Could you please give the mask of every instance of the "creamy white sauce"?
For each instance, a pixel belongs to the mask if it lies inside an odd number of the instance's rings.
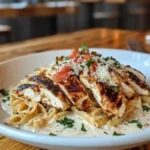
[[[80,137],[97,137],[112,136],[114,132],[125,134],[129,134],[141,131],[150,126],[150,111],[148,112],[142,110],[138,108],[138,109],[135,110],[127,117],[128,118],[124,121],[119,125],[117,127],[106,125],[102,128],[97,128],[89,124],[83,119],[79,116],[75,114],[71,114],[65,115],[69,118],[75,121],[74,126],[71,128],[67,128],[60,124],[55,121],[51,121],[45,128],[41,129],[35,130],[31,127],[25,126],[20,126],[20,129],[38,133],[41,134],[49,135],[51,133],[58,135],[56,136],[61,136]],[[7,102],[3,103],[2,101],[2,106],[5,111],[10,114],[11,110],[12,109],[8,106]],[[132,120],[139,120],[139,122],[143,125],[142,129],[141,129],[137,127],[137,123],[130,123],[128,122]],[[83,122],[85,128],[87,131],[85,132],[81,131],[81,128]],[[61,119],[63,119],[62,117]]]

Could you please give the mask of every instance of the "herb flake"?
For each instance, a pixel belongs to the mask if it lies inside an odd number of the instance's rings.
[[[70,71],[74,72],[74,69],[72,68],[70,68]]]
[[[103,132],[107,135],[109,134],[107,132]]]
[[[64,60],[69,60],[69,57],[64,57]]]
[[[137,127],[141,129],[142,129],[143,125],[139,122],[138,124],[137,122]]]
[[[57,66],[58,64],[58,55],[56,58],[55,64],[56,63]]]
[[[81,48],[83,50],[88,50],[89,49],[88,46],[87,47],[85,44],[81,45],[80,49]]]
[[[113,91],[117,93],[119,91],[117,87],[115,87],[114,86]]]
[[[111,57],[107,57],[102,59],[106,60],[104,61],[113,60],[114,61],[113,65],[118,68],[122,67],[121,66],[121,63],[120,65],[119,60],[118,62],[115,58]]]
[[[2,100],[4,103],[10,100],[10,96],[6,96],[8,97],[4,97]]]
[[[115,67],[120,68],[121,66],[119,62],[117,61],[116,60],[113,64]]]
[[[143,126],[139,120],[132,120],[127,123],[136,123],[138,128],[142,129]]]
[[[86,66],[89,68],[94,62],[94,61],[95,60],[91,59],[86,62]]]
[[[9,91],[5,90],[6,89],[1,89],[0,92],[3,96],[9,96]]]
[[[113,134],[113,136],[121,136],[126,134],[118,133],[115,131]]]
[[[67,128],[72,128],[74,124],[74,120],[70,119],[69,118],[65,116],[64,119],[58,120],[56,122],[61,124],[65,126]]]
[[[130,120],[132,121],[128,121],[128,123],[138,123],[140,121],[136,120]]]
[[[142,107],[143,111],[147,111],[146,112],[150,111],[150,107],[143,105]]]
[[[58,136],[56,134],[52,133],[48,134],[51,136]]]
[[[83,123],[82,122],[81,131],[86,132],[87,131]]]

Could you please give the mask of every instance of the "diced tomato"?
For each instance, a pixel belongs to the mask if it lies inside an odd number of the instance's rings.
[[[75,63],[79,63],[78,62],[79,57],[75,57],[74,60]]]
[[[95,72],[97,67],[97,63],[95,61],[92,65],[93,71]]]
[[[92,57],[89,55],[83,55],[82,57],[87,61],[91,59]]]
[[[69,66],[65,66],[61,71],[56,73],[53,77],[56,82],[60,82],[67,79],[69,76],[69,74],[68,74],[70,71],[70,67]]]
[[[75,48],[69,56],[69,58],[73,58],[77,56],[78,52],[78,48],[76,48],[76,50]]]

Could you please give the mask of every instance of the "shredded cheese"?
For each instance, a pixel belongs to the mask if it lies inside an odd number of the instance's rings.
[[[88,66],[86,65],[89,60],[85,60],[83,56],[85,55],[83,54],[78,55],[72,59],[65,59],[65,56],[58,64],[60,65],[55,65],[50,68],[52,69],[49,69],[49,72],[55,73],[61,71],[64,67],[69,66],[71,68],[69,73],[67,74],[72,75],[80,76],[79,75],[81,72],[84,77],[93,76],[97,79],[98,82],[103,82],[111,86],[116,86],[116,84],[112,79],[111,74],[109,70],[109,67],[113,65],[115,61],[112,59],[105,60],[101,55],[93,56],[95,55],[88,54],[91,56],[91,60],[95,61],[93,62]],[[93,66],[95,62],[96,66],[93,67]],[[79,49],[79,53],[81,50],[82,49]]]

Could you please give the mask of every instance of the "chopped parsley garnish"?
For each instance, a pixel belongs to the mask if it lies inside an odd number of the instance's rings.
[[[79,54],[84,54],[89,52],[89,50],[88,45],[87,47],[84,43],[80,48],[82,49],[79,49]]]
[[[89,49],[88,46],[87,47],[84,43],[80,48],[83,50],[88,50]]]
[[[150,111],[150,107],[143,105],[142,107],[143,111],[147,111],[146,112]]]
[[[139,122],[138,124],[137,122],[137,127],[141,129],[142,129],[143,125]]]
[[[1,100],[4,102],[5,104],[5,102],[10,100],[10,96],[7,96]]]
[[[2,100],[4,102],[8,101],[9,99],[10,101],[9,91],[5,90],[6,89],[1,89],[0,92],[4,97]]]
[[[82,122],[81,131],[86,132],[87,130],[85,128],[84,124]]]
[[[56,134],[52,133],[48,134],[51,136],[58,136]]]
[[[105,61],[107,61],[111,58],[109,57],[103,58]]]
[[[80,67],[84,68],[83,64],[82,66],[81,64]]]
[[[57,66],[58,64],[58,55],[56,58],[56,62],[55,62]]]
[[[59,123],[63,125],[68,128],[72,128],[74,123],[74,120],[70,119],[65,116],[64,119],[58,120],[57,119],[57,123]]]
[[[130,65],[126,65],[126,67],[130,67],[131,69],[131,66]]]
[[[94,61],[95,60],[91,59],[86,62],[86,66],[89,68],[94,62]]]
[[[69,57],[64,57],[64,60],[69,60]]]
[[[1,89],[0,92],[3,96],[9,96],[9,91],[5,90],[6,89]]]
[[[107,132],[103,132],[107,135],[109,134]]]
[[[113,91],[117,93],[118,92],[118,88],[116,86],[115,88],[114,86]]]
[[[121,136],[126,134],[118,133],[115,131],[113,134],[113,136]]]
[[[120,68],[121,65],[120,64],[118,61],[115,61],[113,64],[115,67]]]
[[[74,69],[72,68],[70,68],[70,71],[74,72]]]
[[[127,123],[136,123],[138,128],[142,129],[143,125],[141,124],[139,120],[132,120]]]
[[[107,58],[102,58],[106,61],[111,60],[116,61],[112,64],[116,67],[118,68],[122,65],[119,63],[120,62],[115,59],[116,58],[111,57],[105,57]]]
[[[132,120],[127,123],[138,123],[140,121],[136,120]]]
[[[116,61],[116,59],[112,57],[107,57],[102,59],[106,60],[104,61],[112,60]]]

